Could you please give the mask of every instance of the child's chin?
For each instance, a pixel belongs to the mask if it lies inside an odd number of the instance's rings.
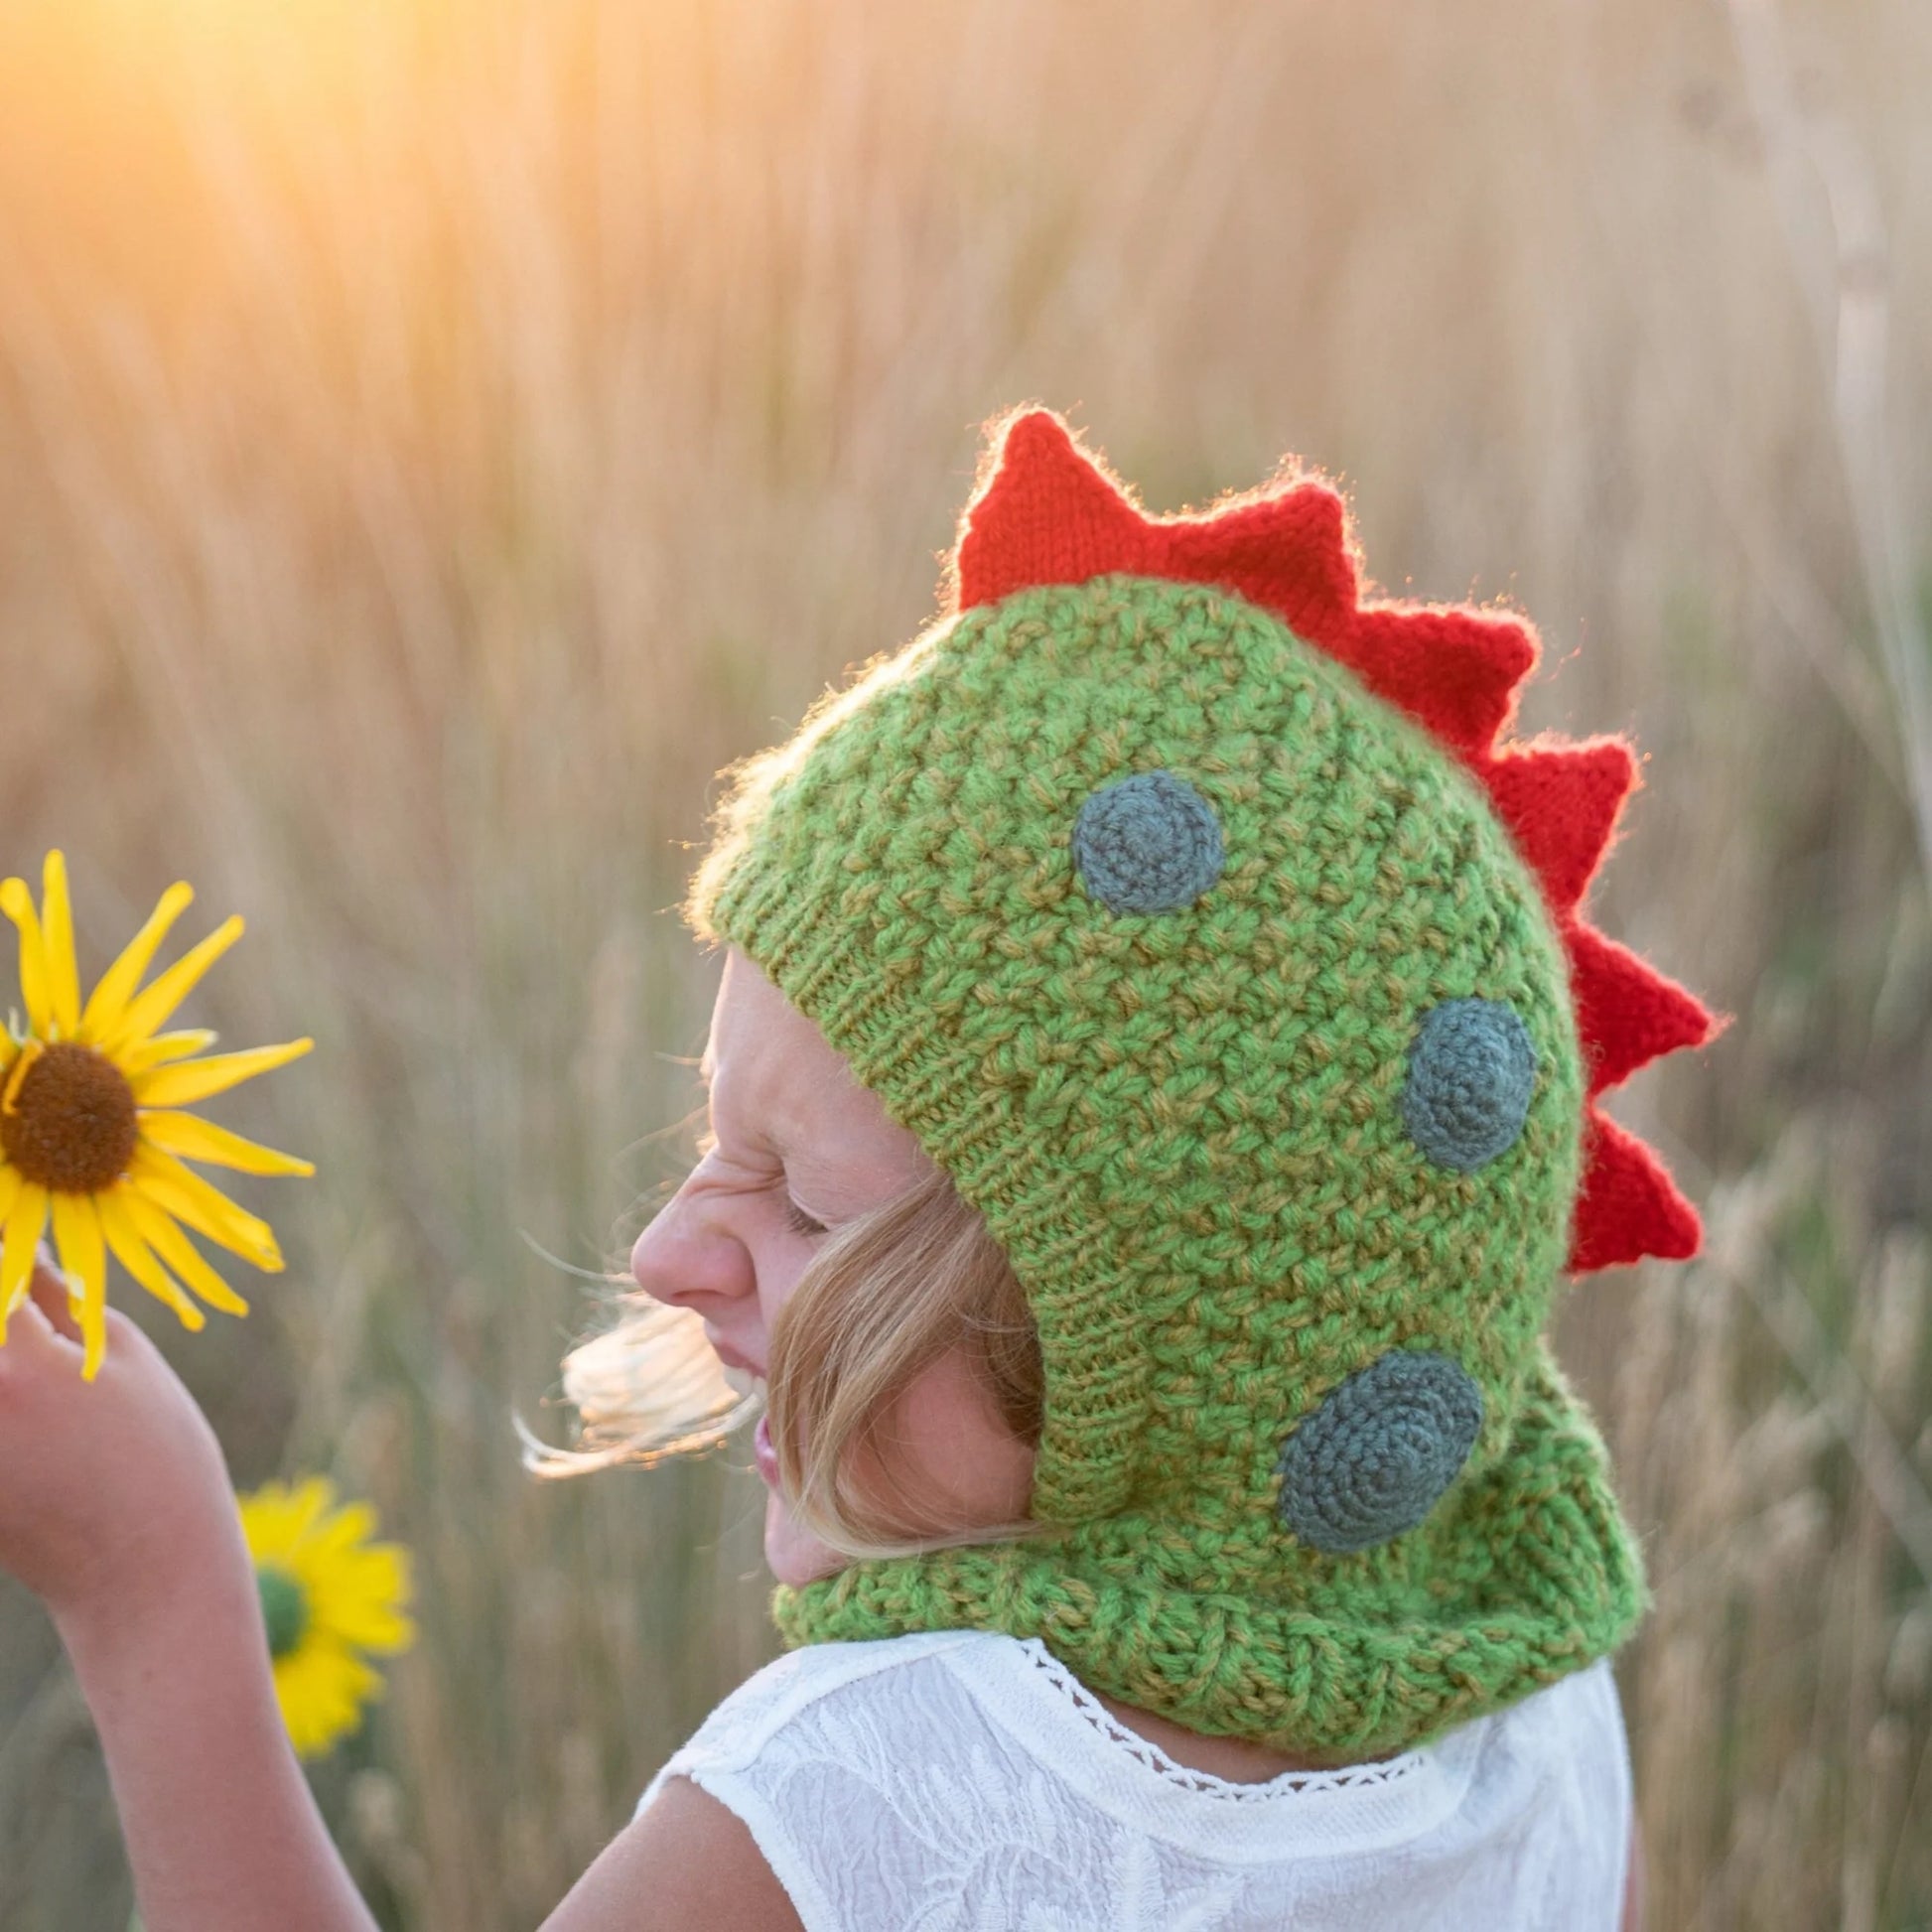
[[[839,1572],[849,1560],[797,1527],[779,1496],[773,1491],[767,1495],[763,1544],[766,1563],[777,1583],[796,1587]]]

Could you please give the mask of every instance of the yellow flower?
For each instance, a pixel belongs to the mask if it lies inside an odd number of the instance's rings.
[[[50,1220],[84,1346],[83,1377],[92,1381],[104,1355],[106,1257],[110,1250],[134,1280],[169,1306],[192,1330],[206,1321],[184,1287],[223,1311],[245,1315],[248,1307],[210,1267],[178,1222],[271,1273],[284,1267],[272,1231],[184,1164],[188,1160],[259,1174],[310,1174],[313,1164],[263,1147],[179,1109],[301,1056],[314,1044],[307,1038],[254,1050],[199,1057],[216,1036],[205,1031],[160,1031],[208,968],[242,934],[242,919],[233,916],[145,987],[138,984],[171,926],[194,897],[186,884],[171,886],[144,926],[81,1005],[65,860],[58,850],[46,855],[41,910],[23,879],[0,882],[0,909],[18,928],[24,1026],[16,1015],[0,1037],[0,1343],[9,1317],[29,1291],[36,1251]]]
[[[333,1484],[316,1476],[292,1486],[271,1482],[238,1502],[243,1530],[256,1571],[280,1707],[295,1749],[304,1758],[319,1756],[358,1725],[363,1706],[382,1694],[382,1680],[366,1657],[399,1653],[415,1641],[415,1626],[403,1612],[410,1595],[407,1553],[397,1545],[369,1543],[377,1519],[365,1503],[337,1507]]]

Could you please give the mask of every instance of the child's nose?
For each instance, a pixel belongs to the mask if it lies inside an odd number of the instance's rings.
[[[756,1293],[756,1278],[748,1248],[716,1217],[680,1194],[664,1206],[638,1236],[631,1253],[631,1272],[640,1289],[666,1305],[684,1305]]]

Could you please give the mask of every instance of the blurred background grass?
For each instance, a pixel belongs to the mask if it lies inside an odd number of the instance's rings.
[[[723,762],[784,734],[818,690],[924,621],[987,413],[1035,396],[1072,412],[1157,511],[1201,503],[1299,452],[1348,489],[1372,576],[1390,592],[1513,601],[1546,638],[1524,728],[1631,731],[1655,760],[1594,900],[1600,922],[1737,1018],[1714,1049],[1639,1077],[1615,1110],[1665,1149],[1711,1226],[1707,1260],[1591,1278],[1566,1310],[1566,1354],[1601,1414],[1653,1568],[1658,1609],[1622,1665],[1659,1927],[1932,1925],[1932,1262],[1930,608],[1932,604],[1932,22],[1915,0],[1399,8],[1382,0],[963,0],[886,8],[821,0],[5,0],[0,27],[0,870],[32,873],[55,842],[73,864],[83,974],[95,974],[174,876],[253,928],[190,1013],[238,1044],[313,1030],[314,1059],[240,1094],[220,1117],[322,1163],[317,1183],[251,1185],[292,1257],[247,1323],[162,1339],[216,1419],[238,1479],[329,1469],[416,1551],[425,1635],[371,1728],[317,1773],[326,1807],[389,1926],[521,1929],[547,1911],[707,1708],[771,1652],[749,1449],[689,1467],[539,1487],[519,1471],[510,1408],[538,1418],[586,1303],[519,1235],[594,1268],[680,1167],[714,976],[672,913]],[[0,1585],[0,1924],[122,1932],[130,1897],[92,1735],[38,1608]]]

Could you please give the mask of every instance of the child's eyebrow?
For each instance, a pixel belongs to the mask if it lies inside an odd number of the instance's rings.
[[[785,1162],[789,1156],[789,1137],[783,1128],[759,1122],[747,1128],[747,1137],[752,1144]],[[708,1046],[698,1065],[697,1069],[709,1096],[713,1081],[714,1065]],[[709,1131],[715,1141],[715,1124]]]

